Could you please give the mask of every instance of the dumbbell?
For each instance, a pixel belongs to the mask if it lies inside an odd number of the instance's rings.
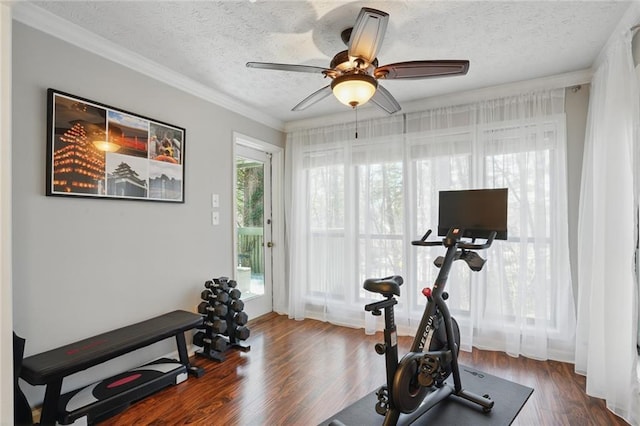
[[[227,322],[224,320],[217,318],[216,318],[211,321],[204,321],[203,324],[206,328],[208,328],[212,331],[217,334],[221,334],[225,332],[227,329]]]
[[[215,278],[213,279],[214,283],[226,289],[229,287],[228,281],[229,283],[229,279],[230,278],[222,276],[224,277]]]
[[[232,299],[240,299],[241,295],[241,291],[240,290],[236,288],[232,288],[228,293]]]
[[[234,280],[229,280],[227,284],[230,288],[235,288],[237,286],[237,282]]]
[[[241,312],[236,313],[234,317],[233,318],[234,323],[240,326],[241,326],[245,325],[248,321],[248,316],[245,312],[241,311]]]
[[[244,308],[244,303],[242,300],[238,299],[234,299],[227,305],[234,311],[239,312],[243,310]]]
[[[216,336],[210,339],[206,337],[205,332],[199,332],[194,335],[193,343],[198,346],[203,347],[207,344],[209,344],[211,349],[219,352],[223,352],[227,350],[229,346],[228,341],[224,337],[220,336]]]
[[[207,302],[201,302],[198,306],[197,310],[201,314],[206,315],[211,313],[215,316],[221,317],[227,315],[228,309],[226,305],[219,302],[215,302],[211,304]]]
[[[218,288],[219,288],[226,291],[229,288],[228,283],[225,277],[221,278],[222,279],[215,278],[212,280],[207,280],[205,283],[205,287],[209,289]]]
[[[240,340],[246,340],[250,335],[250,329],[245,326],[239,326],[227,331],[225,334],[232,338],[234,338]]]
[[[229,299],[229,294],[219,289],[214,289],[213,291],[209,289],[206,289],[201,292],[201,299],[208,301],[211,303],[218,302],[223,303],[227,303]]]

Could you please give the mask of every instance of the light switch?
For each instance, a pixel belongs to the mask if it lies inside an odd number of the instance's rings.
[[[212,194],[211,199],[211,207],[214,208],[218,208],[219,206],[219,194]]]
[[[219,225],[219,212],[215,211],[211,214],[212,225]]]

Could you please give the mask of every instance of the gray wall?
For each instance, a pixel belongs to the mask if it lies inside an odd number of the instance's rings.
[[[26,356],[177,309],[195,310],[204,279],[233,273],[232,244],[232,133],[236,131],[278,146],[284,146],[284,134],[59,40],[15,21],[13,31],[13,210],[13,307],[15,331],[26,339]],[[46,112],[46,88],[52,88],[186,128],[186,203],[180,204],[118,200],[103,200],[45,196]],[[81,373],[65,381],[64,389],[73,388],[174,351],[174,341],[167,341]],[[211,193],[220,194],[220,226],[211,226]],[[42,400],[43,387],[33,388],[22,382],[31,405]]]
[[[640,30],[636,29],[636,32],[632,40],[632,51],[636,74],[640,81]],[[639,355],[640,353],[640,309],[638,309],[638,321],[637,344]],[[640,283],[639,281],[638,295],[638,305],[640,308]]]
[[[568,224],[571,272],[574,298],[577,304],[578,291],[577,240],[580,191],[584,145],[590,89],[589,83],[574,87],[565,90],[565,106],[567,141],[567,160],[568,180],[567,184],[568,196]]]

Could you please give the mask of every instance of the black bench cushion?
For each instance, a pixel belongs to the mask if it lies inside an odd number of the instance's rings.
[[[202,323],[201,315],[181,310],[178,310],[135,324],[108,332],[58,348],[25,358],[22,366],[21,377],[32,385],[42,385],[78,372],[116,357],[194,328]]]

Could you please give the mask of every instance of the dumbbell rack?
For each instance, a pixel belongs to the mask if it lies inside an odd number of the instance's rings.
[[[227,277],[220,277],[205,281],[205,288],[201,293],[202,302],[198,305],[198,312],[203,315],[203,331],[199,331],[194,335],[193,343],[198,346],[203,347],[203,351],[197,351],[196,355],[221,362],[225,360],[224,353],[231,349],[238,349],[246,352],[250,350],[250,346],[241,344],[240,341],[246,340],[250,334],[250,330],[246,325],[248,317],[244,310],[244,302],[240,299],[241,293],[235,280],[231,280]]]

